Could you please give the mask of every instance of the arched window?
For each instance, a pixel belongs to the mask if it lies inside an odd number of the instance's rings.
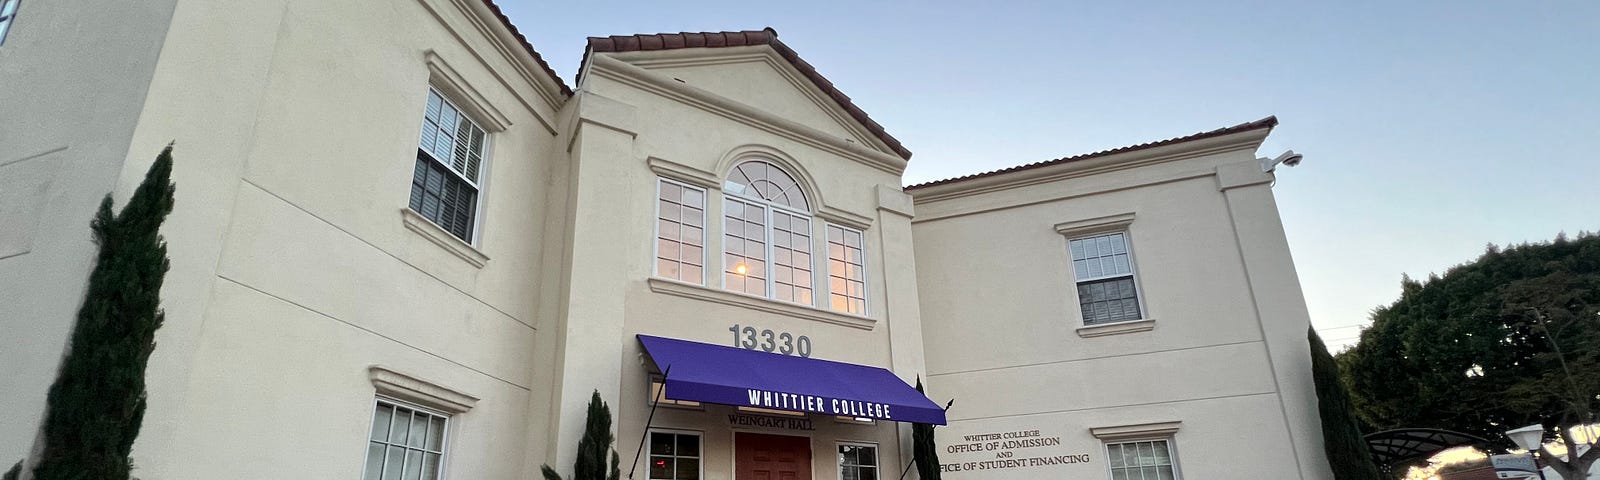
[[[798,182],[778,167],[763,161],[748,161],[735,166],[724,188],[731,193],[749,197],[754,197],[767,202],[785,206],[804,212],[810,211],[808,202]]]
[[[724,289],[808,305],[814,305],[812,282],[812,228],[809,202],[800,184],[790,175],[775,165],[757,159],[738,164],[733,168],[724,184]]]

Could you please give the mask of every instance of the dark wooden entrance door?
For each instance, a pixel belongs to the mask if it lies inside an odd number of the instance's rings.
[[[811,451],[809,438],[748,433],[737,433],[735,441],[735,480],[811,480]]]

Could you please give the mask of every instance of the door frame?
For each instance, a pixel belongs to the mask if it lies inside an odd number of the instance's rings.
[[[732,429],[730,432],[730,444],[732,447],[730,454],[730,471],[733,477],[737,479],[738,471],[738,435],[742,433],[761,435],[806,438],[809,450],[809,461],[812,468],[812,478],[815,479],[817,474],[815,467],[816,451],[815,438],[813,434],[796,434],[776,433],[758,430],[740,429]]]

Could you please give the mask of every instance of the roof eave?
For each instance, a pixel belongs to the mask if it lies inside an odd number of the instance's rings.
[[[1173,161],[1204,156],[1222,152],[1257,149],[1276,125],[1276,118],[1269,117],[1264,119],[1223,129],[1170,139],[1012,167],[1005,169],[924,183],[905,187],[905,191],[921,202],[972,195],[992,191],[1055,180],[1064,176],[1076,175],[1126,164]]]
[[[1112,159],[1129,157],[1138,154],[1150,154],[1153,150],[1192,145],[1196,142],[1231,137],[1219,143],[1231,143],[1240,139],[1258,146],[1278,124],[1278,120],[1274,115],[1262,119],[1233,126],[1184,136],[1043,161],[906,186],[905,190],[909,192],[942,186],[972,183],[987,179],[994,181],[985,183],[1003,182],[1019,173],[1099,159]]]

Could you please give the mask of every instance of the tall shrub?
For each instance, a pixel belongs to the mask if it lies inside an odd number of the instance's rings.
[[[620,459],[618,453],[612,450],[611,446],[614,439],[611,430],[612,417],[608,407],[603,401],[596,390],[588,407],[585,432],[580,440],[571,480],[620,480]],[[550,466],[543,465],[540,470],[546,480],[562,480],[561,476]],[[605,464],[605,455],[610,451],[610,467],[608,473]]]
[[[1324,449],[1335,478],[1341,480],[1379,480],[1383,478],[1372,457],[1354,414],[1347,390],[1340,378],[1337,363],[1313,328],[1307,330],[1312,362],[1312,372],[1316,390],[1324,440]]]
[[[159,294],[169,263],[159,228],[173,207],[175,187],[171,182],[171,144],[162,151],[120,213],[112,215],[113,202],[109,193],[103,200],[90,226],[99,250],[81,309],[77,316],[68,351],[48,395],[42,449],[32,477],[39,480],[128,479],[132,466],[128,455],[139,432],[146,405],[145,374],[148,359],[155,347],[154,336],[164,317],[159,305]]]

